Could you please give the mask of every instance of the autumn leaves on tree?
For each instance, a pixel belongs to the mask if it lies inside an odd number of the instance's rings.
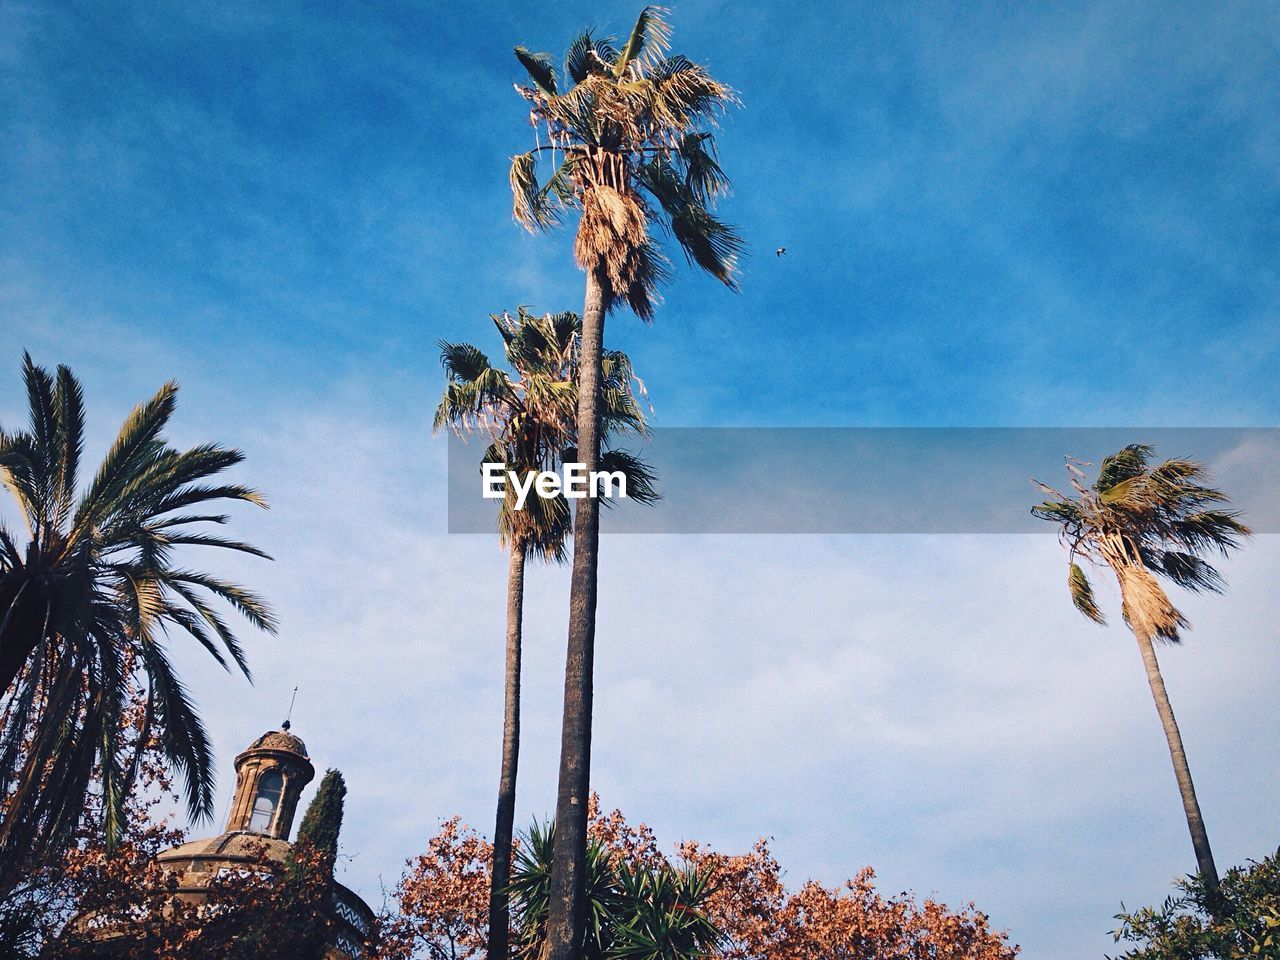
[[[590,920],[581,955],[586,960],[713,956],[725,960],[812,960],[817,957],[856,960],[1012,960],[1018,950],[971,905],[958,911],[928,899],[920,902],[907,894],[885,899],[874,890],[874,874],[869,867],[838,888],[807,882],[792,894],[784,884],[782,868],[763,839],[744,855],[723,855],[695,842],[683,843],[667,856],[648,826],[629,823],[618,810],[602,814],[593,795],[588,820],[587,914]],[[386,923],[381,960],[423,957],[433,960],[475,960],[487,954],[488,878],[493,851],[490,844],[453,817],[429,840],[427,853],[411,861],[396,893],[397,915]],[[512,956],[532,960],[542,951],[551,868],[548,829],[537,827],[517,842],[513,885]]]

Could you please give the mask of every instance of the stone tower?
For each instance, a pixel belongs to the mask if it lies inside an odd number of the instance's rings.
[[[304,742],[290,732],[287,720],[281,730],[266,732],[235,758],[237,785],[225,833],[245,832],[288,841],[299,798],[303,789],[314,777],[315,771],[309,759]]]
[[[174,876],[174,896],[189,903],[204,904],[221,875],[268,871],[276,874],[285,869],[291,848],[289,838],[300,794],[316,774],[302,740],[290,732],[287,721],[281,728],[262,735],[235,758],[236,789],[226,829],[220,836],[189,841],[158,853],[155,862]],[[355,892],[333,879],[328,910],[334,923],[325,954],[326,960],[362,960],[375,913]],[[81,933],[92,930],[91,937],[102,949],[95,957],[123,958],[136,955],[147,920],[105,922],[93,913],[81,914],[69,927]]]

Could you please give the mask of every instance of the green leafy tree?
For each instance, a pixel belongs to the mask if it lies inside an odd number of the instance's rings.
[[[1068,584],[1073,602],[1082,615],[1099,624],[1106,623],[1079,559],[1107,568],[1116,578],[1122,598],[1122,617],[1136,638],[1169,749],[1203,885],[1211,895],[1219,881],[1182,740],[1156,658],[1154,642],[1178,643],[1188,623],[1160,584],[1161,579],[1194,591],[1220,592],[1226,584],[1218,571],[1203,558],[1206,553],[1225,556],[1250,533],[1237,513],[1224,508],[1230,501],[1224,492],[1208,486],[1205,465],[1187,459],[1172,459],[1153,466],[1151,446],[1134,444],[1105,459],[1093,484],[1086,486],[1084,471],[1069,462],[1074,498],[1039,483],[1053,498],[1033,508],[1034,515],[1060,525],[1060,537],[1069,550]]]
[[[1148,907],[1116,916],[1122,925],[1113,932],[1117,942],[1125,941],[1132,946],[1119,960],[1262,960],[1280,957],[1280,850],[1267,858],[1228,870],[1215,890],[1210,890],[1201,877],[1191,876],[1176,883],[1177,892],[1158,907]]]
[[[530,81],[518,89],[531,107],[530,122],[539,131],[537,147],[513,158],[510,170],[514,217],[530,231],[553,227],[567,215],[577,215],[574,257],[586,276],[578,421],[579,458],[591,471],[599,459],[600,390],[597,373],[606,313],[624,304],[645,321],[652,317],[660,284],[668,277],[670,262],[652,236],[654,226],[664,228],[692,263],[733,288],[742,241],[734,229],[711,214],[714,202],[729,189],[708,128],[734,99],[733,92],[691,59],[667,52],[670,30],[659,7],[645,6],[621,49],[587,30],[570,42],[561,77],[548,54],[514,50]],[[591,709],[598,554],[598,503],[587,497],[576,509],[560,769],[556,814],[560,835],[553,886],[548,945],[550,960],[570,960],[583,925],[587,803],[590,786]],[[551,175],[540,185],[538,165],[549,160]]]
[[[26,530],[25,538],[0,525],[0,897],[28,870],[55,859],[81,820],[94,767],[100,765],[106,844],[113,847],[139,759],[121,737],[130,681],[138,679],[145,689],[142,743],[154,731],[166,761],[182,774],[188,808],[195,817],[209,817],[215,796],[209,737],[170,659],[167,641],[174,634],[187,634],[227,669],[231,665],[250,676],[241,645],[217,604],[221,600],[259,629],[274,632],[275,620],[263,600],[238,584],[178,564],[178,555],[193,547],[209,547],[266,557],[257,547],[209,532],[206,526],[229,521],[219,509],[226,500],[266,506],[261,496],[247,486],[213,479],[244,459],[240,451],[209,443],[182,450],[169,447],[162,434],[175,409],[177,385],[170,382],[130,414],[98,470],[82,489],[78,483],[84,435],[84,405],[81,385],[65,366],[52,375],[24,356],[23,371],[30,411],[29,429],[15,432],[0,430],[0,479],[12,496]]]
[[[577,459],[577,374],[581,337],[581,318],[570,312],[534,316],[521,307],[515,316],[505,313],[490,316],[499,332],[510,373],[492,365],[488,357],[472,344],[440,342],[441,357],[448,381],[435,417],[435,428],[486,432],[492,441],[483,459],[521,477]],[[509,552],[503,744],[495,830],[495,852],[490,884],[489,957],[504,960],[508,954],[508,899],[520,733],[520,684],[525,566],[529,554],[548,562],[562,562],[570,525],[569,510],[564,496],[542,497],[533,492],[519,510],[514,491],[509,484],[497,517],[501,542]],[[626,354],[605,350],[599,362],[605,437],[621,433],[644,434],[647,428],[636,394],[641,388]],[[642,460],[622,448],[605,450],[599,462],[604,469],[621,471],[627,478],[629,499],[652,504],[657,498],[653,474]]]

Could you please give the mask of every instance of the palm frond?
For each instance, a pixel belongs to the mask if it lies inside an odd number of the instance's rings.
[[[166,535],[165,540],[169,546],[187,545],[204,546],[210,546],[248,554],[269,560],[273,559],[269,554],[259,548],[245,542],[209,534],[191,533],[182,533],[175,535]]]
[[[28,396],[31,441],[30,456],[38,482],[32,488],[32,511],[39,525],[49,520],[53,508],[55,476],[54,467],[58,435],[54,381],[48,372],[36,366],[29,355],[24,352],[23,373]]]
[[[185,584],[170,581],[166,585],[191,606],[205,626],[212,630],[245,678],[252,681],[252,675],[243,647],[227,623],[210,604],[204,601],[198,593]],[[213,656],[220,665],[229,670],[224,657],[211,643],[202,626],[199,633],[188,625],[189,619],[176,612],[182,609],[175,604],[168,604],[166,615],[194,636]]]
[[[76,517],[77,526],[94,521],[123,487],[134,479],[132,469],[157,452],[157,438],[174,412],[178,387],[175,381],[163,386],[152,399],[134,408],[122,427],[115,442],[99,469],[88,491],[81,500]]]
[[[670,27],[664,17],[665,9],[655,6],[645,6],[639,15],[628,38],[613,67],[613,75],[620,79],[630,66],[644,53],[652,63],[660,60],[668,47],[670,35]]]
[[[627,500],[651,506],[661,500],[662,496],[657,487],[658,477],[656,473],[646,462],[636,455],[624,449],[615,449],[604,450],[599,457],[599,470],[613,472],[621,472],[626,479]],[[612,506],[613,501],[605,498],[602,502],[607,506]]]
[[[515,56],[522,65],[537,88],[542,92],[550,96],[556,96],[556,77],[550,54],[530,52],[527,48],[518,45],[514,49]]]
[[[1204,560],[1189,553],[1174,551],[1164,551],[1152,555],[1147,565],[1150,569],[1187,589],[1197,592],[1203,591],[1221,593],[1225,588],[1225,581],[1217,569]]]
[[[1103,460],[1093,489],[1101,494],[1111,490],[1116,484],[1138,477],[1146,468],[1147,463],[1154,450],[1149,444],[1131,444]]]
[[[537,180],[535,155],[532,151],[512,156],[509,177],[513,198],[513,218],[531,233],[554,226],[558,221],[558,215],[546,192],[540,188]]]
[[[672,276],[670,261],[655,242],[650,239],[630,252],[631,257],[630,276],[626,288],[620,292],[620,302],[625,303],[639,319],[646,323],[652,322],[657,305],[661,302],[660,289]]]
[[[1207,510],[1194,512],[1171,521],[1171,536],[1174,541],[1193,551],[1213,549],[1225,556],[1229,550],[1240,547],[1244,539],[1252,535],[1251,529],[1241,521],[1239,512],[1224,510]]]
[[[193,815],[206,820],[213,815],[215,779],[212,746],[188,693],[161,647],[154,643],[143,643],[141,649],[158,728],[166,755],[182,775],[186,802]]]
[[[265,509],[269,505],[259,491],[241,484],[186,484],[183,488],[164,497],[152,509],[152,514],[162,514],[176,510],[220,500],[229,500],[245,502]]]
[[[54,399],[54,412],[57,425],[56,437],[57,453],[54,462],[54,490],[57,507],[53,522],[60,527],[69,519],[77,489],[79,465],[83,450],[84,430],[84,401],[81,385],[66,366],[60,364],[57,369],[57,382]]]
[[[677,146],[677,153],[684,167],[684,184],[695,201],[704,206],[728,192],[730,184],[716,157],[714,136],[704,132],[691,132],[681,137]]]
[[[440,339],[437,343],[441,356],[441,363],[449,379],[454,382],[463,383],[472,383],[480,379],[487,370],[492,369],[490,359],[478,348],[468,343],[453,343]]]
[[[665,125],[671,129],[683,129],[700,122],[714,123],[719,113],[737,101],[732,89],[710,76],[702,66],[681,56],[673,56],[662,61],[650,71],[649,78],[654,86],[655,112],[662,117]]]
[[[235,583],[201,572],[179,569],[165,571],[163,579],[166,584],[185,584],[202,589],[225,601],[255,627],[267,633],[277,633],[278,623],[269,605],[257,594]]]
[[[744,242],[737,230],[719,220],[699,204],[690,204],[671,220],[672,233],[683,249],[690,262],[698,266],[733,290],[737,290],[738,259],[744,249]]]
[[[1073,604],[1084,616],[1098,624],[1105,624],[1106,620],[1096,602],[1090,582],[1080,565],[1074,562],[1069,565],[1068,584]]]
[[[1046,501],[1033,507],[1031,511],[1038,518],[1061,523],[1079,523],[1082,517],[1079,507],[1073,502],[1069,500],[1061,501]]]
[[[574,84],[582,83],[590,74],[593,61],[591,56],[596,46],[596,42],[590,30],[585,30],[574,37],[567,49],[564,62],[565,74],[572,79]]]

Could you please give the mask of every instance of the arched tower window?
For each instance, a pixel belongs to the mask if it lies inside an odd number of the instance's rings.
[[[275,810],[279,803],[283,787],[283,778],[280,770],[272,769],[262,774],[258,781],[256,794],[248,827],[251,832],[266,833],[270,830]]]

